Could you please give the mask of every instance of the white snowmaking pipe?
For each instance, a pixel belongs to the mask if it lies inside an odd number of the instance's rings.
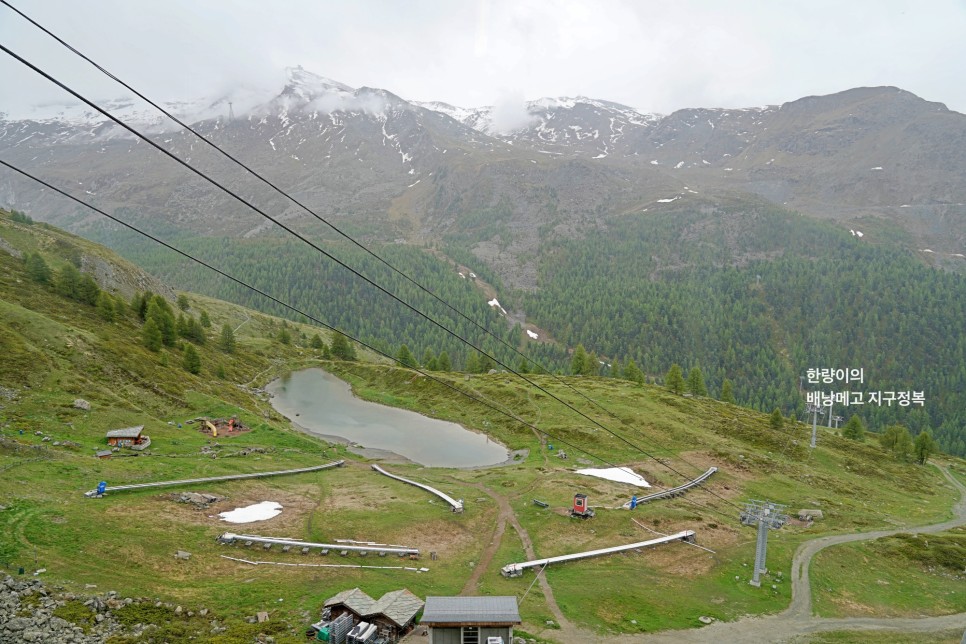
[[[453,512],[458,513],[462,513],[464,508],[462,500],[457,500],[436,489],[424,484],[413,481],[390,473],[377,465],[373,464],[372,469],[382,474],[394,479],[423,489],[445,500],[453,508]]]
[[[264,544],[285,545],[302,548],[304,547],[334,550],[343,550],[357,552],[382,552],[403,555],[409,554],[418,555],[420,551],[416,548],[400,547],[360,546],[354,546],[342,544],[332,544],[308,542],[299,540],[232,533],[228,531],[219,537],[219,542],[230,543],[238,540]]]
[[[569,561],[595,557],[629,550],[657,545],[673,541],[688,541],[694,538],[695,532],[691,530],[687,530],[678,533],[646,541],[619,546],[529,561],[521,563],[512,563],[505,566],[501,569],[501,573],[507,577],[520,575],[524,569]]]
[[[104,492],[122,491],[155,487],[161,487],[199,483],[247,479],[312,472],[344,465],[344,459],[327,464],[287,470],[266,472],[238,474],[201,478],[144,483],[105,487]],[[85,496],[98,498],[97,489],[86,492]]]

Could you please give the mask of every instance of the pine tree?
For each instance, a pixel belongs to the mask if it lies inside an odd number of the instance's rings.
[[[900,441],[900,437],[903,432],[908,433],[908,430],[903,426],[899,424],[894,424],[886,427],[880,435],[879,440],[880,445],[889,452],[894,452],[896,446]]]
[[[113,322],[115,318],[115,312],[114,299],[106,291],[101,291],[98,296],[96,308],[101,318],[108,322]]]
[[[914,448],[911,436],[908,429],[903,425],[889,425],[879,438],[879,444],[887,450],[899,461],[907,462],[911,460]]]
[[[914,449],[914,443],[908,430],[904,426],[898,436],[897,441],[893,448],[893,454],[898,461],[908,463],[913,459]]]
[[[633,359],[628,359],[623,371],[623,377],[628,380],[635,382],[642,385],[644,381],[644,374],[638,367]]]
[[[178,308],[182,311],[187,311],[190,305],[187,297],[183,294],[179,294],[177,298],[177,304]]]
[[[317,333],[313,335],[310,341],[310,348],[321,351],[326,347],[320,335]]]
[[[914,451],[916,462],[920,465],[925,465],[931,455],[937,451],[937,446],[929,431],[924,429],[916,438],[914,442]]]
[[[775,408],[770,417],[769,421],[770,427],[774,430],[781,430],[784,425],[784,418],[779,408]]]
[[[356,356],[355,350],[348,338],[337,330],[333,335],[331,346],[331,354],[336,359],[348,361],[355,360]]]
[[[47,263],[39,253],[28,253],[25,258],[25,264],[28,275],[31,279],[39,283],[48,284],[52,281],[52,273]]]
[[[865,427],[858,415],[852,415],[842,430],[843,437],[857,441],[864,441]]]
[[[611,365],[608,369],[608,376],[615,378],[619,378],[623,377],[623,368],[620,362],[620,360],[615,358]]]
[[[65,264],[58,273],[55,283],[55,287],[58,294],[71,299],[78,299],[79,291],[79,287],[81,276],[79,271],[71,264]]]
[[[731,380],[725,379],[722,384],[720,399],[723,402],[731,404],[734,404],[733,387]]]
[[[416,368],[417,366],[415,359],[407,345],[403,344],[398,351],[396,357],[397,361],[403,366],[409,368]]]
[[[465,370],[470,373],[480,373],[480,356],[476,350],[470,350],[467,356],[465,366]]]
[[[484,374],[489,373],[489,371],[496,369],[496,364],[492,358],[486,355],[481,354],[479,358],[479,373]]]
[[[585,373],[587,358],[586,350],[582,344],[578,344],[572,355],[570,371],[574,375],[581,375]]]
[[[154,321],[161,333],[163,344],[167,346],[173,346],[177,338],[176,326],[176,322],[170,307],[164,299],[160,296],[154,296],[147,308],[146,319]]]
[[[437,362],[432,350],[428,347],[424,352],[422,361],[422,365],[428,370],[432,371],[436,371],[438,367]]]
[[[600,375],[600,367],[601,367],[599,359],[595,353],[588,353],[584,361],[584,365],[581,374],[589,376],[595,376]]]
[[[195,374],[200,373],[201,367],[201,362],[200,357],[193,345],[189,343],[185,345],[182,362],[184,369],[190,373]]]
[[[156,352],[160,351],[163,344],[163,339],[162,334],[157,325],[156,321],[152,319],[148,319],[145,323],[142,329],[142,339],[145,347],[152,351]]]
[[[101,291],[95,280],[88,274],[85,273],[81,275],[77,285],[77,293],[75,298],[79,301],[92,306],[96,306],[98,296]]]
[[[292,341],[291,334],[287,327],[282,327],[278,334],[278,340],[281,344],[286,345],[290,345]]]
[[[154,294],[147,290],[145,293],[138,293],[132,298],[131,307],[142,321],[146,320],[148,307],[154,298]]]
[[[674,363],[670,368],[665,377],[665,386],[676,394],[680,394],[684,391],[685,384],[681,368],[678,364]]]
[[[187,319],[183,313],[179,313],[176,322],[176,331],[179,337],[187,337],[189,332]]]
[[[209,314],[206,310],[202,310],[200,316],[200,323],[203,328],[211,328],[212,324]]]
[[[207,336],[200,322],[192,316],[189,316],[187,320],[187,338],[199,345],[204,345],[207,341]]]
[[[701,371],[699,367],[695,366],[690,371],[688,376],[687,385],[688,391],[695,396],[707,396],[707,391]]]
[[[447,372],[452,370],[451,362],[447,352],[444,351],[439,354],[437,361],[438,365],[438,369],[441,371]]]
[[[236,348],[236,341],[234,333],[230,325],[226,323],[222,328],[219,341],[219,347],[223,352],[231,354],[235,352]]]

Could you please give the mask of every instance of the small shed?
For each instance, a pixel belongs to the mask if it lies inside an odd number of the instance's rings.
[[[145,438],[142,434],[144,426],[139,426],[112,430],[107,432],[106,437],[108,444],[112,446],[125,447],[132,447],[144,442]]]
[[[355,621],[368,614],[369,610],[375,601],[358,587],[350,590],[343,591],[327,600],[324,604],[324,608],[329,610],[331,619],[336,619],[342,615],[347,613],[351,615]]]
[[[429,644],[466,644],[487,642],[488,638],[501,638],[506,643],[512,642],[513,634],[513,627],[522,624],[516,596],[466,597],[437,597],[429,596],[426,600],[424,613],[420,621],[420,625],[429,627]]]
[[[365,619],[379,627],[380,636],[385,635],[390,641],[394,641],[412,630],[415,624],[415,618],[424,605],[422,600],[407,589],[403,589],[386,593],[370,607]]]
[[[354,622],[364,621],[375,625],[380,637],[395,641],[413,629],[416,616],[423,607],[423,601],[407,589],[392,591],[385,594],[377,601],[358,588],[341,592],[324,602],[324,608],[328,610],[329,620],[333,621],[348,613]]]

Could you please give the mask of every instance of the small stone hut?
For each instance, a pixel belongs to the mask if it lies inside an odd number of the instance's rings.
[[[147,437],[142,435],[144,425],[140,426],[111,430],[106,433],[106,438],[109,445],[120,447],[133,447],[143,443]]]

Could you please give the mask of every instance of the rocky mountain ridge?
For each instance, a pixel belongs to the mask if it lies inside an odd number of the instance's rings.
[[[507,129],[498,108],[464,109],[440,103],[412,103],[380,88],[354,88],[294,67],[280,93],[229,116],[226,98],[204,101],[210,117],[194,122],[195,129],[268,177],[323,217],[350,223],[364,239],[428,243],[456,236],[513,282],[517,273],[531,271],[525,259],[547,238],[579,235],[616,217],[641,216],[679,207],[714,208],[721,204],[761,199],[817,217],[834,219],[851,229],[881,228],[916,251],[933,250],[931,260],[957,266],[966,237],[966,117],[894,87],[862,88],[765,107],[742,109],[684,109],[659,117],[616,103],[590,98],[544,99],[528,103],[515,129]],[[267,233],[274,225],[157,154],[115,124],[52,119],[0,121],[0,152],[7,160],[68,188],[102,207],[129,213],[134,221],[207,235],[251,236]],[[327,233],[300,209],[245,175],[180,128],[142,120],[141,129],[166,149],[213,176],[275,217]],[[79,231],[96,220],[6,172],[0,175],[0,201],[28,212],[55,212],[54,222]]]

